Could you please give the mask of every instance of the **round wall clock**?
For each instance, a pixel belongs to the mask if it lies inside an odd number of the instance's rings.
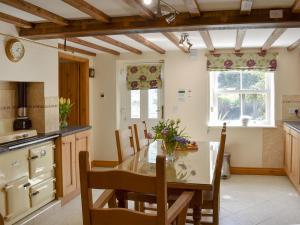
[[[5,47],[6,54],[9,60],[13,62],[17,62],[21,60],[23,57],[25,53],[25,49],[22,43],[17,39],[11,39],[7,41]]]

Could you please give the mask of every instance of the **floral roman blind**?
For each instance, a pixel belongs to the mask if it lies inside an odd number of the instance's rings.
[[[139,90],[156,89],[160,89],[162,86],[161,73],[162,69],[162,65],[160,64],[153,64],[149,65],[145,64],[146,65],[137,65],[127,66],[127,86],[128,90],[136,90],[141,89]]]
[[[258,70],[271,71],[275,71],[277,67],[277,59],[278,53],[272,52],[253,52],[249,53],[226,53],[216,54],[212,53],[207,55],[207,71],[216,71],[237,70],[251,70],[253,69]]]

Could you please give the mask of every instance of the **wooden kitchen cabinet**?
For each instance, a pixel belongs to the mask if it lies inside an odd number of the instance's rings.
[[[62,205],[68,202],[78,195],[80,192],[79,164],[79,151],[90,151],[90,130],[81,132],[62,137],[57,139],[56,144],[57,151],[56,152],[56,166],[57,192],[57,196],[62,200]]]
[[[284,155],[285,157],[284,162],[285,170],[287,175],[298,191],[299,193],[300,191],[300,164],[300,134],[299,132],[285,125],[284,127],[285,147],[285,151]]]

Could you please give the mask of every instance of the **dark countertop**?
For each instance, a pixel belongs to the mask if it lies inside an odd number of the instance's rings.
[[[51,140],[61,136],[61,137],[65,136],[84,131],[91,129],[91,126],[69,126],[69,127],[53,132],[42,134],[37,134],[39,135],[33,137],[20,140],[18,140],[2,144],[0,144],[0,154],[4,152],[11,151],[25,147],[34,144],[36,144]]]
[[[287,124],[286,125],[295,130],[298,132],[300,132],[300,121],[287,121],[283,123]]]

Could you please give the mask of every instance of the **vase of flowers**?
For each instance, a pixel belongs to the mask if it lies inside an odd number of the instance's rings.
[[[176,147],[184,147],[190,142],[187,137],[184,133],[184,129],[180,129],[180,125],[179,127],[181,121],[178,118],[175,122],[175,120],[171,120],[161,121],[154,127],[153,128],[155,135],[154,140],[158,140],[158,139],[162,140],[162,147],[166,154],[166,157],[167,161],[174,161],[175,159],[175,153]]]
[[[60,124],[60,128],[66,128],[68,125],[67,119],[73,105],[70,100],[68,97],[68,99],[64,98],[61,97],[59,101],[59,116]]]

